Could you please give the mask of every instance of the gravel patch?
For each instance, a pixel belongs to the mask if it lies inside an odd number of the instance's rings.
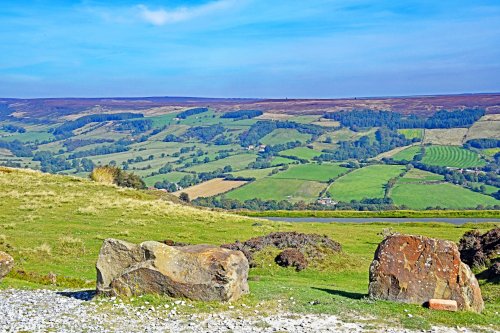
[[[61,292],[50,290],[27,290],[7,289],[0,292],[0,332],[45,332],[49,331],[62,332],[243,332],[394,332],[413,332],[408,330],[384,327],[376,328],[366,322],[354,323],[345,322],[334,316],[323,315],[279,313],[274,315],[263,316],[257,313],[253,316],[238,317],[238,313],[226,313],[183,315],[177,313],[177,306],[184,306],[184,301],[176,301],[171,305],[166,305],[160,308],[146,305],[138,307],[123,303],[118,299],[107,300],[103,299],[92,300],[94,292]],[[473,332],[467,329],[435,327],[428,332]]]

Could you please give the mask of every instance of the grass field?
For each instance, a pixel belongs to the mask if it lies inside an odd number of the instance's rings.
[[[492,197],[474,192],[456,185],[446,183],[434,184],[397,183],[393,189],[391,197],[396,205],[404,205],[412,209],[424,209],[428,207],[438,207],[454,209],[474,208],[479,205],[489,206],[500,205],[500,200],[497,200]]]
[[[500,139],[500,116],[497,114],[488,115],[484,116],[478,121],[471,126],[467,134],[467,140],[473,139],[484,138],[489,138]]]
[[[143,178],[147,186],[152,186],[157,182],[161,181],[166,180],[170,182],[178,182],[184,177],[190,173],[187,173],[174,171],[169,173],[152,176]]]
[[[174,195],[178,196],[183,192],[188,194],[191,200],[201,197],[209,197],[218,195],[239,187],[244,185],[248,182],[244,181],[237,181],[225,180],[221,178],[217,178],[186,188],[174,193]]]
[[[235,172],[231,172],[232,175],[236,177],[243,177],[254,178],[258,179],[263,178],[269,176],[274,168],[266,168],[262,169],[249,169]]]
[[[311,160],[315,157],[316,157],[322,154],[320,151],[318,151],[305,147],[297,147],[292,149],[286,150],[280,152],[280,155],[285,156],[294,156],[302,159]]]
[[[265,145],[274,145],[287,143],[296,141],[305,142],[311,138],[310,134],[301,133],[294,129],[277,129],[262,138],[260,142]]]
[[[485,161],[481,159],[477,153],[465,149],[460,147],[450,146],[431,146],[426,148],[424,157],[422,162],[431,165],[444,166],[462,168],[468,168],[477,167],[485,165]]]
[[[397,182],[437,182],[442,181],[444,180],[444,176],[437,174],[421,170],[414,168],[407,172],[404,177],[400,178]]]
[[[326,184],[314,181],[310,181],[295,179],[279,179],[272,177],[266,177],[229,192],[224,195],[230,199],[236,199],[242,201],[257,198],[264,200],[288,200],[292,202],[297,202],[302,200],[308,202],[312,202],[316,200],[319,194],[326,186]]]
[[[467,128],[451,128],[449,129],[425,129],[423,144],[447,145],[451,145],[460,146],[464,143],[468,130]]]
[[[362,137],[363,136],[373,136],[376,130],[377,129],[372,129],[365,131],[363,131],[355,132],[347,128],[342,128],[326,135],[324,136],[328,136],[332,138],[333,142],[344,141],[350,141],[350,140],[354,141]]]
[[[487,185],[482,183],[476,182],[478,183],[470,182],[469,184],[471,187],[479,190],[482,187],[480,186],[484,186],[485,190],[485,192],[483,193],[490,195],[494,193],[499,191],[500,189],[499,187],[491,186],[493,185]]]
[[[421,151],[421,147],[419,146],[414,146],[407,148],[393,155],[392,158],[397,161],[404,160],[408,161],[412,161],[412,160],[416,154],[417,155]]]
[[[349,169],[341,167],[337,164],[331,164],[327,163],[321,164],[312,163],[308,164],[304,164],[291,166],[288,170],[278,173],[271,178],[294,179],[311,180],[315,181],[326,182],[331,179],[337,178],[340,174],[345,173]]]
[[[374,322],[387,322],[394,326],[423,330],[437,324],[450,326],[473,327],[478,324],[488,330],[500,330],[500,285],[480,281],[487,308],[482,314],[429,311],[421,306],[370,300],[364,297],[368,290],[368,269],[377,245],[382,239],[380,233],[389,226],[393,232],[416,234],[456,241],[467,231],[476,228],[482,231],[492,228],[495,224],[483,224],[458,226],[447,224],[423,223],[393,224],[373,223],[369,224],[279,223],[193,208],[172,203],[153,192],[149,193],[101,185],[81,179],[0,168],[0,250],[6,250],[16,258],[16,269],[22,269],[30,274],[22,276],[12,273],[0,282],[0,288],[19,287],[30,288],[43,287],[60,289],[69,288],[95,288],[95,263],[103,239],[113,237],[135,242],[168,238],[183,242],[218,244],[241,240],[275,231],[293,231],[322,234],[342,242],[343,254],[327,258],[325,268],[310,268],[301,272],[277,267],[271,258],[264,257],[257,267],[250,270],[250,295],[231,305],[241,309],[241,304],[254,305],[260,302],[263,309],[276,309],[279,300],[285,310],[301,313],[327,313],[349,318],[371,317]],[[198,309],[212,313],[222,310],[229,311],[228,305],[210,303],[208,307],[200,302],[189,302]],[[50,271],[57,276],[58,286],[44,286],[49,280],[45,277]],[[171,299],[147,297],[148,301],[171,303]],[[186,311],[180,306],[179,312]]]
[[[231,156],[211,162],[197,165],[184,169],[187,171],[204,172],[208,172],[213,171],[219,168],[223,168],[228,165],[232,167],[232,169],[236,171],[241,170],[247,167],[250,163],[255,161],[257,157],[255,154],[240,154]]]
[[[411,139],[416,138],[422,139],[423,137],[424,130],[422,129],[398,129],[398,133],[403,134],[407,139]]]
[[[354,171],[336,180],[329,189],[330,196],[338,201],[349,202],[352,200],[361,200],[365,198],[384,198],[384,186],[389,180],[389,179],[397,176],[405,169],[401,166],[381,165],[372,165]]]
[[[414,147],[405,146],[401,146],[403,147],[398,147],[389,151],[384,152],[376,156],[374,159],[379,161],[383,159],[384,158],[395,158],[393,157],[408,149],[412,148]]]
[[[338,127],[340,126],[340,122],[329,119],[323,118],[321,118],[317,121],[315,121],[310,124],[312,124],[329,128],[334,127]]]
[[[493,157],[496,154],[500,152],[500,148],[490,148],[488,149],[483,149],[482,152],[484,154],[487,156]]]
[[[298,161],[291,159],[279,156],[277,156],[272,159],[271,164],[272,166],[276,166],[284,164],[297,164],[298,162]]]

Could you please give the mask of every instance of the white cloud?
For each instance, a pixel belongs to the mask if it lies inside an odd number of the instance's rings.
[[[203,5],[191,7],[180,7],[170,10],[162,8],[156,9],[151,9],[147,6],[142,4],[137,6],[139,17],[144,21],[154,25],[159,26],[190,20],[199,17],[218,12],[219,11],[224,10],[234,5],[237,2],[234,0],[218,0]]]

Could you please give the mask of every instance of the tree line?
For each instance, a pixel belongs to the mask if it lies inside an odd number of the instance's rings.
[[[193,108],[182,112],[177,115],[177,118],[184,119],[191,116],[203,113],[208,111],[208,108]]]
[[[429,129],[442,128],[469,127],[475,122],[485,115],[485,110],[479,109],[470,109],[451,111],[441,110],[429,117],[425,117],[414,115],[406,116],[400,113],[388,111],[368,110],[360,110],[333,112],[325,113],[324,118],[335,120],[344,126],[356,130],[359,128],[380,127],[384,126],[393,129],[416,128],[425,128]]]
[[[301,124],[289,121],[259,121],[254,124],[246,131],[239,136],[241,146],[246,147],[252,145],[258,145],[263,137],[277,129],[295,129],[301,133],[310,134],[314,137],[311,140],[315,139],[324,133],[324,129],[319,126],[315,125],[307,124]]]
[[[98,123],[108,121],[115,121],[132,119],[137,118],[142,118],[145,116],[143,114],[135,113],[117,113],[115,114],[96,114],[84,116],[79,118],[75,120],[66,122],[56,128],[52,130],[52,134],[58,136],[68,136],[72,135],[72,131],[82,127],[90,123],[96,122]]]
[[[372,141],[368,136],[364,136],[355,141],[339,141],[337,149],[331,150],[323,150],[324,153],[314,159],[318,161],[342,161],[351,159],[363,160],[369,158],[374,157],[383,152],[391,150],[395,148],[409,145],[420,140],[420,138],[408,139],[403,135],[392,129],[386,127],[382,127],[375,132],[375,140]]]

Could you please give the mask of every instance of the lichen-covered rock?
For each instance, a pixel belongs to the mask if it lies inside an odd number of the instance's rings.
[[[373,261],[370,267],[369,295],[374,298],[408,303],[423,304],[432,299],[444,299],[457,301],[459,310],[481,312],[484,307],[480,289],[476,278],[467,265],[460,260],[460,256],[456,244],[450,241],[432,239],[423,236],[401,235],[394,235],[386,238],[379,244]]]
[[[150,293],[163,294],[173,297],[183,297],[196,300],[211,301],[233,301],[248,292],[248,262],[243,253],[208,245],[197,245],[178,247],[169,246],[158,242],[148,241],[137,245],[114,239],[107,239],[102,246],[97,263],[97,289],[99,293],[128,296]]]
[[[308,265],[307,259],[305,257],[301,252],[296,249],[287,249],[278,254],[274,261],[280,266],[285,267],[294,267],[298,271],[305,269]]]
[[[11,256],[4,252],[0,251],[0,280],[8,274],[12,269],[14,265],[14,260]]]

